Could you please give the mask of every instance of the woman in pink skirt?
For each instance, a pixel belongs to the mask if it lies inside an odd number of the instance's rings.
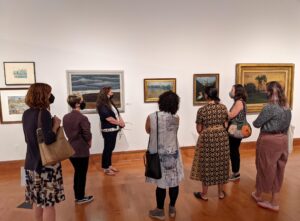
[[[256,148],[256,167],[257,171],[256,180],[256,191],[252,192],[252,196],[259,206],[275,211],[279,211],[279,203],[277,197],[282,185],[285,167],[288,157],[288,142],[287,133],[291,120],[291,110],[289,109],[285,95],[281,85],[275,81],[267,83],[267,88],[268,104],[266,104],[257,118],[253,123],[254,127],[260,128],[260,134],[257,141]],[[262,193],[271,193],[272,197],[270,201],[264,201],[261,196]]]

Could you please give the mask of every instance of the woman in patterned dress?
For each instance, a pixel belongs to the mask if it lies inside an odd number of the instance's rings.
[[[60,162],[53,165],[43,166],[41,160],[39,148],[37,141],[36,131],[38,126],[38,116],[41,112],[41,124],[45,143],[50,144],[56,141],[56,132],[60,126],[61,120],[55,116],[51,117],[49,110],[50,104],[54,102],[54,97],[51,92],[51,86],[43,83],[35,83],[30,86],[26,95],[25,102],[30,108],[25,111],[22,118],[22,121],[25,138],[27,145],[27,149],[24,169],[25,167],[26,188],[25,192],[26,202],[33,204],[35,215],[35,220],[40,221],[44,220],[51,221],[55,221],[55,204],[65,200],[63,184],[62,169]]]
[[[196,126],[197,132],[199,133],[199,137],[197,143],[191,173],[191,179],[202,181],[202,192],[194,192],[194,196],[199,199],[207,201],[208,186],[214,185],[218,185],[218,190],[219,198],[222,199],[226,196],[222,185],[228,182],[229,172],[229,145],[228,134],[226,130],[227,126],[228,114],[227,109],[224,104],[220,104],[220,100],[218,97],[218,92],[216,88],[212,87],[207,87],[205,91],[205,95],[208,101],[208,104],[200,108],[197,113]]]
[[[164,203],[166,195],[166,189],[169,188],[170,203],[168,212],[170,217],[175,217],[176,213],[175,205],[179,192],[179,183],[184,178],[182,162],[177,137],[177,133],[179,125],[179,118],[176,114],[179,106],[179,98],[177,94],[171,91],[168,91],[159,96],[159,112],[155,112],[149,115],[147,119],[145,128],[146,132],[150,134],[148,150],[149,149],[150,153],[156,153],[158,150],[162,175],[161,179],[155,179],[146,177],[146,182],[157,184],[156,193],[157,208],[149,211],[149,216],[153,218],[161,219],[161,220],[165,218],[164,207]]]

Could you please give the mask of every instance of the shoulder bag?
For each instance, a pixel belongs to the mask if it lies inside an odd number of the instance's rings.
[[[148,148],[144,156],[145,174],[145,176],[151,178],[156,179],[160,179],[162,176],[160,162],[160,160],[158,152],[158,148],[159,142],[158,135],[158,113],[156,112],[157,131],[157,152],[151,154],[149,151],[149,145],[148,143]],[[150,140],[149,138],[149,142],[150,144]]]
[[[240,139],[246,138],[250,137],[252,133],[252,129],[250,125],[247,121],[246,116],[246,106],[244,102],[243,103],[243,109],[244,117],[241,119],[240,120],[238,116],[232,120],[228,128],[228,130],[229,136],[231,136]]]
[[[57,163],[70,157],[75,153],[74,149],[72,147],[65,137],[63,129],[63,127],[59,127],[59,128],[56,134],[56,140],[54,143],[50,144],[45,144],[44,140],[44,136],[42,130],[41,113],[41,109],[38,116],[38,127],[36,131],[39,148],[41,157],[42,163],[43,166],[56,164]]]

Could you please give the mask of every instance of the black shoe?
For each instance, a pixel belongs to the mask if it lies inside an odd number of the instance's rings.
[[[233,173],[229,178],[229,181],[233,181],[241,179],[240,178],[240,174],[239,173],[237,174]]]
[[[75,203],[78,204],[83,204],[88,203],[94,200],[94,197],[92,196],[86,196],[82,199],[78,200],[76,198]]]

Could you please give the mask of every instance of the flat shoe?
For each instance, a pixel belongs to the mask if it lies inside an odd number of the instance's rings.
[[[252,192],[251,194],[252,198],[256,201],[256,203],[264,201],[259,197],[258,197],[254,194],[256,194],[256,192]]]
[[[221,200],[225,198],[226,194],[224,191],[221,191],[219,194],[219,199],[221,199]]]
[[[259,206],[264,208],[267,209],[277,212],[279,211],[279,207],[278,205],[276,206],[271,204],[271,203],[267,201],[264,201],[256,203],[259,205]]]
[[[204,197],[202,192],[194,192],[194,196],[198,199],[200,199],[204,201],[208,201],[208,198],[206,197]]]

